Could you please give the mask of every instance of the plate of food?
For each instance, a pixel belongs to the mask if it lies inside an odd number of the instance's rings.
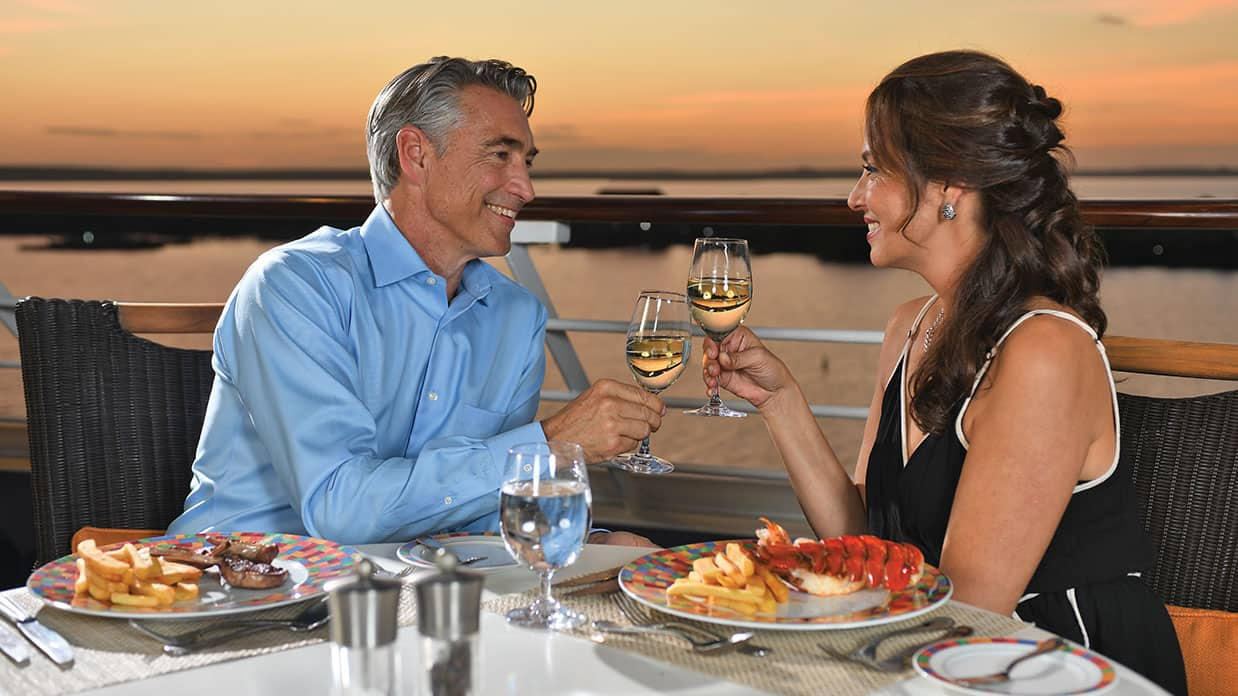
[[[1034,640],[1007,638],[963,638],[939,643],[919,651],[911,662],[920,675],[954,692],[973,694],[991,694],[997,691],[1010,694],[1035,695],[1099,694],[1110,689],[1116,682],[1116,673],[1112,663],[1094,652],[1072,645],[1031,658],[1015,667],[1010,673],[1011,681],[985,687],[970,687],[960,684],[956,680],[1001,672],[1015,659],[1034,650],[1038,643]]]
[[[737,627],[783,630],[812,630],[854,628],[902,620],[937,609],[952,595],[952,584],[947,576],[925,562],[916,547],[865,535],[818,540],[790,539],[779,525],[766,521],[767,527],[758,531],[757,539],[697,543],[658,551],[632,561],[620,571],[619,584],[623,592],[645,605],[676,616]]]
[[[324,592],[326,582],[352,573],[360,554],[356,549],[320,539],[287,534],[235,533],[229,534],[171,535],[100,547],[90,540],[80,543],[76,554],[65,556],[36,570],[27,581],[27,588],[44,603],[70,612],[106,617],[156,619],[185,619],[247,612],[296,603]]]
[[[478,558],[464,566],[469,570],[483,572],[493,572],[515,567],[516,562],[507,550],[501,536],[494,532],[473,533],[469,532],[455,532],[427,536],[415,539],[400,546],[397,550],[397,557],[404,562],[417,567],[428,568],[434,567],[434,556],[437,551],[436,544],[451,551],[460,559]]]

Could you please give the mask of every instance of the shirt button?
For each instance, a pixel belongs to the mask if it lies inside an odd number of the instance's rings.
[[[428,399],[432,401],[436,401],[438,399],[438,395],[436,391],[432,391],[428,393]]]
[[[436,284],[437,282],[437,278],[432,276],[427,279],[427,284],[432,286]]]
[[[451,496],[446,496],[443,500],[444,504],[449,505],[453,504],[453,497]]]

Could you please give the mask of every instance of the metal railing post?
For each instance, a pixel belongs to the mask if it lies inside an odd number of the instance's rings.
[[[0,282],[0,320],[14,336],[17,336],[17,328],[15,318],[15,305],[18,298],[12,296],[2,282]]]
[[[542,221],[518,221],[512,236],[513,245],[506,259],[515,280],[539,298],[547,310],[549,320],[553,320],[559,317],[528,250],[528,244],[566,243],[570,238],[570,228],[565,223]],[[565,330],[547,328],[546,343],[569,390],[576,392],[585,391],[591,384],[580,360]]]

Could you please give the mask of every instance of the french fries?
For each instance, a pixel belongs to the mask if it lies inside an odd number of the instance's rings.
[[[707,606],[723,608],[747,615],[776,612],[778,604],[789,600],[789,589],[758,559],[753,557],[739,543],[727,543],[725,552],[695,559],[691,570],[686,577],[677,579],[665,590],[668,596],[697,598]]]
[[[170,605],[177,601],[196,598],[202,570],[188,565],[167,561],[151,555],[150,549],[127,543],[121,548],[106,552],[100,550],[92,538],[80,542],[77,549],[78,557],[76,561],[78,573],[74,588],[76,597],[88,596],[100,601],[118,605],[150,608]]]

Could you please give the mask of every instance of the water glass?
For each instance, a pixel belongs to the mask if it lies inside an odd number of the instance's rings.
[[[540,575],[541,596],[529,606],[512,610],[505,616],[509,623],[526,627],[557,630],[574,628],[584,623],[586,616],[561,605],[551,594],[551,578],[556,571],[575,562],[585,544],[591,522],[591,495],[583,448],[577,443],[551,441],[516,445],[508,451],[500,495],[500,528],[506,548],[516,561]]]

